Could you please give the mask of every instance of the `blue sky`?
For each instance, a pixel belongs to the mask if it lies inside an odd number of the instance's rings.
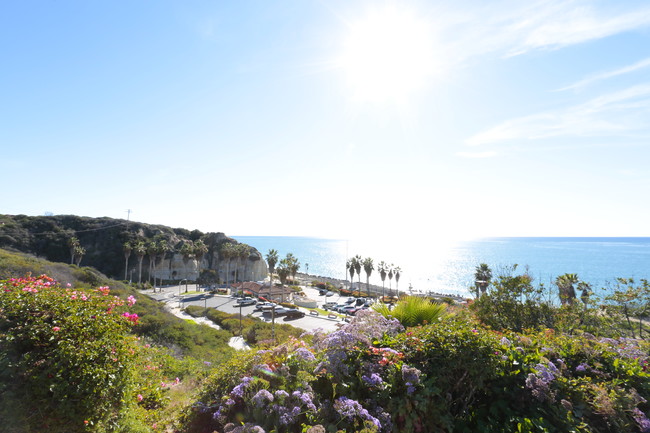
[[[0,145],[2,152],[0,212],[10,214],[71,214],[125,218],[130,208],[132,220],[237,235],[299,235],[344,238],[352,237],[421,236],[433,239],[486,236],[649,236],[650,146],[650,4],[644,1],[330,1],[290,0],[221,2],[29,1],[0,3]]]

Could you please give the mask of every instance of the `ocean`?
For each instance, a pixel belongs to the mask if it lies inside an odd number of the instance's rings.
[[[567,273],[576,273],[580,280],[590,283],[595,291],[613,286],[618,278],[650,279],[650,238],[620,238],[610,237],[588,238],[547,237],[515,238],[489,238],[474,240],[454,241],[394,240],[342,240],[295,237],[233,236],[237,240],[255,247],[265,256],[270,249],[277,249],[281,258],[292,252],[301,262],[300,272],[343,279],[348,278],[345,267],[346,259],[356,255],[373,258],[375,266],[381,261],[401,267],[399,291],[407,291],[411,288],[416,291],[467,295],[474,282],[474,270],[479,263],[488,263],[495,276],[508,267],[517,264],[517,273],[527,267],[536,284],[542,283],[549,288],[557,276]],[[370,284],[382,284],[376,269],[371,275]],[[365,283],[366,275],[362,269],[361,281]],[[396,285],[394,278],[390,284],[394,290]],[[388,289],[390,282],[387,277],[385,284]]]

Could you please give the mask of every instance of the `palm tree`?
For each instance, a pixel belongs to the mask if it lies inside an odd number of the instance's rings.
[[[571,305],[573,304],[576,298],[576,292],[575,294],[574,284],[578,283],[578,278],[577,274],[569,274],[567,273],[556,278],[555,284],[557,285],[559,291],[559,295],[562,305],[568,304]]]
[[[186,269],[185,277],[186,281],[188,276],[187,268],[190,258],[194,257],[194,243],[190,240],[184,242],[179,251]]]
[[[273,273],[275,269],[275,267],[279,259],[277,250],[273,249],[270,249],[266,255],[266,259],[268,264],[270,280],[270,287],[273,287]]]
[[[589,298],[592,293],[590,284],[583,281],[578,284],[578,290],[581,290],[581,295],[580,297],[583,303],[586,305],[589,303]]]
[[[139,271],[138,278],[138,284],[142,283],[141,282],[142,266],[143,259],[147,252],[147,249],[143,241],[139,241],[135,244],[134,249],[135,253],[138,259],[138,267]]]
[[[477,297],[485,293],[491,281],[492,276],[492,272],[488,265],[484,263],[480,263],[475,269],[475,277],[476,291]]]
[[[131,244],[128,241],[123,244],[123,249],[125,260],[125,275],[124,280],[127,280],[128,276],[128,262],[133,248]]]
[[[78,238],[77,238],[73,236],[68,239],[67,244],[69,248],[71,257],[71,261],[70,264],[74,264],[75,254],[75,250],[80,244]]]
[[[389,296],[393,297],[392,290],[392,280],[394,273],[394,266],[392,263],[388,268],[389,287]]]
[[[234,251],[232,243],[224,243],[221,247],[220,252],[223,259],[227,260],[227,264],[226,283],[229,287],[230,281],[230,261],[234,255]]]
[[[79,266],[82,259],[86,252],[86,249],[80,245],[77,245],[74,250],[74,255],[76,258],[76,265]]]
[[[208,251],[208,248],[203,241],[199,239],[194,243],[193,248],[193,253],[197,261],[197,266],[198,276],[200,277],[201,273],[202,263],[203,258]]]
[[[285,286],[287,279],[291,272],[290,269],[290,264],[285,257],[285,259],[281,260],[280,264],[277,269],[278,276],[280,280],[281,284],[282,292],[282,302],[284,302],[284,298]]]
[[[384,261],[381,261],[378,265],[378,270],[380,274],[380,277],[382,281],[382,300],[385,296],[385,278],[386,280],[388,266],[387,265]]]
[[[167,252],[171,250],[171,248],[166,240],[161,238],[156,243],[156,258],[160,260],[161,265],[164,262],[165,258]],[[162,281],[163,279],[161,274],[160,279],[160,286],[162,286]],[[154,287],[155,285],[155,274],[154,276]]]
[[[352,260],[353,260],[353,265],[355,269],[356,274],[358,275],[358,286],[359,284],[358,291],[358,295],[359,297],[361,293],[360,291],[361,283],[360,279],[361,275],[362,262],[363,260],[361,256],[360,255],[356,255]]]
[[[350,283],[350,291],[352,291],[353,278],[355,271],[354,262],[353,264],[353,259],[348,259],[346,262],[346,268],[350,274],[351,278]]]
[[[291,253],[288,253],[285,259],[289,272],[292,277],[293,282],[295,285],[295,276],[300,267],[300,263],[298,259]]]
[[[157,251],[157,246],[155,241],[149,241],[147,245],[147,253],[149,257],[149,279],[150,283],[153,275],[154,279],[155,277],[154,274],[155,270]],[[155,291],[155,278],[153,283],[153,289],[155,293]]]
[[[399,290],[398,285],[400,277],[401,269],[400,267],[397,267],[393,270],[396,282],[396,290],[399,297]]]
[[[244,275],[242,279],[246,279],[246,271],[249,255],[250,257],[250,247],[247,245],[243,244],[239,244],[237,249],[238,253],[238,268],[239,266],[239,259],[243,259],[244,261]]]
[[[242,246],[241,244],[237,244],[232,246],[232,257],[236,259],[235,275],[235,283],[239,282],[238,281],[239,274],[238,272],[240,264],[240,260],[242,256]]]
[[[373,259],[369,257],[364,259],[362,263],[363,265],[364,270],[366,274],[367,280],[367,289],[368,295],[370,295],[369,280],[371,274],[374,269]]]

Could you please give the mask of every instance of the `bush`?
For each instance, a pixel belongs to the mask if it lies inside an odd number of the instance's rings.
[[[427,298],[415,297],[406,297],[401,300],[391,309],[385,304],[376,304],[371,307],[385,317],[395,317],[403,326],[408,327],[436,323],[446,316],[447,304],[437,304],[431,303]]]
[[[137,367],[148,353],[128,331],[139,317],[129,311],[135,298],[129,298],[129,305],[122,299],[109,295],[109,287],[101,287],[97,290],[63,289],[48,276],[0,281],[0,393],[3,403],[0,407],[0,419],[4,420],[3,431],[40,431],[44,430],[69,432],[118,430],[122,419],[129,419],[133,423],[132,411],[137,404],[136,394],[149,387]]]
[[[238,355],[232,363],[217,370],[183,420],[187,432],[226,431],[234,424],[254,432],[257,425],[267,431],[297,432],[312,431],[485,432],[630,432],[647,431],[650,421],[646,416],[650,395],[648,343],[629,339],[597,339],[592,336],[562,336],[548,330],[532,334],[503,334],[475,327],[454,318],[437,323],[403,330],[395,320],[388,320],[370,311],[363,311],[339,330],[327,335],[315,333],[310,340],[289,339],[282,345],[266,350]]]
[[[486,325],[497,330],[509,330],[520,332],[529,329],[549,328],[554,326],[554,308],[551,303],[543,299],[544,291],[544,286],[533,287],[532,279],[526,272],[520,275],[512,275],[518,266],[515,265],[494,281],[490,289],[472,303],[471,307],[478,319]]]

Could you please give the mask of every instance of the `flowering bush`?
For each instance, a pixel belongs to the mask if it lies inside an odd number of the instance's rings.
[[[138,315],[127,310],[135,304],[135,297],[125,300],[111,295],[109,287],[101,287],[95,290],[62,287],[45,275],[35,278],[23,278],[0,281],[0,394],[3,404],[0,408],[0,419],[5,420],[4,431],[90,431],[107,431],[118,428],[123,419],[129,419],[134,429],[132,413],[126,414],[139,405],[161,405],[161,397],[149,385],[152,380],[157,380],[160,375],[154,371],[145,372],[138,366],[147,363],[149,353],[129,331],[138,320]]]
[[[229,431],[320,432],[389,432],[471,431],[476,432],[553,432],[558,431],[603,432],[650,432],[647,400],[650,394],[648,378],[648,344],[642,341],[627,339],[599,339],[590,335],[562,336],[548,330],[532,334],[504,334],[476,327],[454,318],[448,318],[436,324],[404,329],[397,323],[372,312],[363,312],[347,325],[329,334],[315,332],[271,349],[241,355],[230,364],[218,370],[184,420],[185,432]]]

